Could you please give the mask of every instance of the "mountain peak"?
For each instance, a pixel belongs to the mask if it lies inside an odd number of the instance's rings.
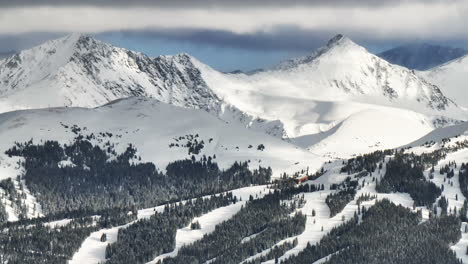
[[[95,40],[91,35],[82,33],[70,33],[72,34],[66,35],[63,39],[63,40],[68,41],[75,42],[86,41]]]
[[[319,48],[319,53],[322,54],[337,47],[344,48],[348,49],[353,47],[356,48],[360,48],[364,49],[363,47],[359,45],[354,42],[349,38],[341,34],[337,34],[337,35],[330,39],[325,46],[320,49]]]
[[[326,45],[318,49],[311,54],[303,57],[295,58],[283,61],[275,67],[273,67],[273,70],[284,70],[296,67],[297,65],[310,63],[314,61],[321,56],[330,52],[333,50],[338,51],[338,55],[344,52],[349,52],[358,48],[365,50],[364,48],[355,43],[350,39],[346,37],[341,34],[337,34],[332,38],[328,41]]]
[[[72,33],[65,36],[64,39],[70,40],[74,40],[75,41],[86,36],[86,35],[82,33],[78,33],[74,32],[76,33]]]
[[[94,39],[89,35],[81,33],[71,33],[61,38],[48,41],[41,45],[39,46],[50,46],[56,48],[58,48],[62,46],[73,47],[78,46],[79,43],[86,43],[92,41],[97,41]]]
[[[336,43],[338,43],[344,39],[345,38],[342,34],[338,34],[332,38],[328,41],[327,46],[330,46]]]

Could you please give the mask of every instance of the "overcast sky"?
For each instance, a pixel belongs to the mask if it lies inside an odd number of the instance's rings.
[[[465,27],[468,23],[468,0],[284,0],[135,0],[131,1],[117,0],[0,0],[0,52],[28,48],[46,40],[72,32],[88,33],[106,41],[153,55],[169,53],[188,52],[220,70],[247,69],[266,66],[287,57],[305,54],[322,45],[335,34],[342,33],[362,45],[375,52],[401,44],[424,42],[462,47],[468,47],[468,32]]]

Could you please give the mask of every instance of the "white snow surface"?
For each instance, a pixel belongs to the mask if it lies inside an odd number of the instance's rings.
[[[211,89],[226,102],[253,116],[259,116],[268,120],[280,120],[284,125],[286,135],[299,146],[309,148],[316,153],[329,156],[348,157],[352,154],[372,151],[377,149],[398,147],[403,141],[410,142],[422,136],[434,128],[433,121],[437,117],[466,120],[466,112],[457,106],[449,99],[444,96],[437,87],[418,77],[413,71],[389,63],[375,56],[345,37],[337,37],[312,55],[285,62],[272,69],[250,75],[242,74],[224,74],[214,70],[203,64],[195,61],[195,65],[201,70],[201,75]]]
[[[415,147],[420,146],[424,144],[429,142],[440,143],[444,139],[452,138],[452,140],[461,140],[468,137],[468,122],[464,122],[459,124],[440,128],[438,128],[425,135],[419,139],[407,144],[402,147],[409,147],[407,146]]]
[[[468,55],[454,60],[426,71],[418,72],[424,78],[425,78],[432,83],[438,85],[444,94],[451,98],[457,103],[463,107],[468,108],[468,83],[467,85],[468,77]]]
[[[191,158],[186,147],[168,147],[172,143],[184,143],[175,141],[175,137],[199,134],[198,141],[204,140],[205,144],[200,154],[195,156],[199,159],[202,155],[211,156],[217,155],[215,161],[223,168],[229,167],[236,161],[250,161],[249,165],[252,169],[271,166],[276,177],[282,172],[293,173],[308,167],[312,171],[321,167],[324,159],[298,147],[277,138],[253,131],[234,123],[228,124],[202,110],[191,110],[166,104],[153,99],[139,97],[124,99],[95,109],[73,108],[56,108],[37,110],[26,110],[0,114],[0,149],[6,150],[12,147],[15,142],[26,142],[32,138],[35,143],[46,140],[56,140],[64,144],[72,141],[77,135],[73,133],[71,127],[75,125],[81,129],[84,136],[92,134],[96,135],[95,144],[103,144],[107,141],[114,143],[117,153],[123,152],[131,142],[136,147],[143,161],[149,161],[155,163],[158,169],[163,170],[169,162],[182,159]],[[15,170],[9,165],[3,164],[0,172],[5,173],[1,177],[16,177]],[[98,136],[98,133],[112,132],[112,137]],[[2,151],[0,157],[3,163],[9,160]],[[263,151],[256,149],[261,143],[266,147]]]
[[[240,123],[245,127],[281,138],[288,138],[297,145],[326,156],[348,157],[355,153],[371,152],[379,148],[396,147],[415,140],[433,129],[432,120],[437,117],[466,120],[468,116],[466,111],[458,107],[441,93],[439,89],[408,69],[388,63],[341,35],[335,37],[326,45],[308,56],[286,61],[271,69],[251,74],[226,74],[215,70],[187,54],[152,58],[143,54],[116,47],[83,35],[73,34],[66,37],[48,42],[0,61],[0,112],[22,109],[65,106],[95,107],[123,97],[140,96],[155,98],[163,102],[191,109],[202,109],[230,123]],[[346,148],[336,147],[345,141]]]
[[[172,56],[161,56],[153,58],[140,53],[113,46],[82,34],[72,34],[65,37],[47,42],[39,46],[21,52],[9,58],[0,61],[0,113],[14,110],[65,106],[88,107],[96,107],[115,100],[132,96],[140,96],[154,98],[164,102],[178,106],[195,109],[202,109],[229,122],[234,121],[239,122],[247,127],[280,137],[284,134],[282,126],[275,120],[266,120],[243,113],[234,106],[228,105],[218,98],[209,88],[201,77],[199,69],[194,66],[195,59],[187,54],[180,54]]]

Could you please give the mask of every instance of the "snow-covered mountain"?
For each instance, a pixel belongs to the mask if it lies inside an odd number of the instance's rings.
[[[468,55],[454,60],[440,66],[434,68],[427,71],[420,72],[421,76],[422,76],[431,82],[438,85],[446,95],[453,99],[460,105],[464,107],[468,108],[468,87],[467,83],[468,77]]]
[[[370,53],[344,36],[338,35],[329,41],[327,45],[308,56],[286,61],[269,70],[247,75],[243,74],[226,75],[200,65],[203,78],[219,97],[249,114],[261,116],[267,119],[277,119],[283,122],[287,135],[297,144],[322,154],[337,155],[349,155],[353,153],[397,146],[405,141],[409,142],[418,138],[434,128],[434,120],[450,118],[455,119],[465,119],[467,114],[443,94],[438,87],[417,76],[414,72],[403,67],[391,64]],[[348,142],[344,149],[343,142]]]
[[[286,61],[271,69],[248,74],[227,74],[217,71],[186,54],[152,57],[104,43],[87,36],[74,34],[19,53],[0,62],[0,112],[23,109],[65,106],[95,107],[117,99],[132,96],[150,97],[166,103],[187,108],[204,110],[229,123],[240,123],[244,126],[282,138],[287,138],[299,146],[324,154],[334,156],[345,156],[360,152],[366,152],[381,148],[395,147],[417,139],[435,127],[434,122],[467,118],[466,113],[441,93],[438,87],[415,75],[413,71],[386,62],[345,37],[338,35],[311,55]],[[340,142],[349,142],[349,148],[343,149]],[[403,127],[412,129],[407,132],[401,133]]]
[[[391,64],[370,53],[364,48],[356,44],[346,37],[339,35],[329,41],[327,45],[319,49],[309,56],[284,61],[270,70],[251,75],[224,75],[210,69],[203,65],[198,65],[205,81],[220,97],[225,98],[232,95],[233,90],[242,95],[248,92],[273,96],[330,101],[350,100],[359,102],[372,103],[429,112],[444,111],[457,106],[444,96],[437,87],[420,78],[413,72],[403,67]],[[221,87],[220,81],[230,81]]]
[[[193,67],[192,59],[189,55],[185,54],[152,58],[98,41],[88,36],[73,34],[60,39],[53,40],[34,48],[21,52],[1,62],[1,84],[0,94],[4,102],[19,104],[16,108],[38,108],[50,106],[71,106],[94,107],[116,99],[131,96],[141,96],[154,97],[178,106],[193,107],[209,110],[213,109],[219,103],[219,99],[206,86],[200,76],[200,72]]]
[[[276,122],[270,123],[264,120],[247,115],[237,110],[235,106],[227,105],[214,94],[201,77],[201,73],[194,65],[195,59],[187,54],[180,54],[173,56],[161,56],[154,58],[149,57],[143,54],[116,47],[85,35],[73,34],[60,39],[53,40],[32,49],[23,51],[0,62],[0,112],[22,109],[53,107],[62,106],[95,107],[117,99],[133,96],[151,97],[178,106],[196,109],[202,109],[222,118],[227,121],[241,121],[245,126],[262,129],[269,134],[283,136],[282,127]]]
[[[204,142],[200,152],[196,157],[216,155],[216,162],[223,167],[229,167],[236,161],[250,161],[251,168],[271,166],[278,177],[281,172],[293,173],[308,167],[312,170],[320,167],[324,159],[277,138],[250,130],[237,123],[227,123],[201,110],[194,110],[178,107],[160,102],[156,100],[142,97],[133,97],[119,100],[97,108],[54,108],[34,110],[22,110],[0,114],[0,149],[5,150],[11,148],[15,142],[25,142],[32,139],[36,142],[43,140],[55,140],[65,144],[71,142],[79,134],[85,137],[91,135],[97,136],[91,141],[96,144],[103,144],[108,141],[114,144],[117,152],[125,151],[129,143],[137,147],[143,160],[153,162],[160,169],[164,169],[169,162],[182,159],[191,158],[193,153],[188,153],[188,147],[182,146],[191,141]],[[0,154],[0,178],[12,177],[19,172],[12,170],[16,162],[8,158],[2,150]],[[263,145],[264,149],[260,151],[258,145]],[[177,139],[182,136],[186,139]]]
[[[460,48],[455,48],[424,43],[422,44],[412,44],[396,47],[378,54],[378,56],[393,64],[401,65],[410,69],[421,70],[427,70],[463,56],[467,54],[467,50]]]

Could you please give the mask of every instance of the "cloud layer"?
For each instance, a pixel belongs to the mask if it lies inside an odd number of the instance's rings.
[[[49,6],[31,7],[33,6],[0,8],[0,33],[36,32],[43,31],[66,32],[100,32],[118,30],[169,29],[199,29],[229,31],[240,34],[263,32],[269,32],[279,27],[292,26],[305,30],[322,30],[342,32],[368,32],[379,38],[389,35],[425,37],[429,36],[446,37],[462,34],[466,34],[465,26],[468,22],[468,1],[461,2],[457,1],[441,2],[435,1],[430,4],[406,2],[397,4],[377,7],[331,6],[256,7],[250,8],[194,8],[127,7],[63,6],[55,7]]]
[[[440,43],[468,43],[468,37],[465,26],[468,22],[468,0],[264,0],[158,0],[136,0],[132,1],[116,0],[14,0],[0,0],[0,36],[24,35],[45,32],[53,34],[75,32],[92,33],[96,34],[118,31],[128,35],[134,34],[157,38],[253,50],[312,50],[337,33],[342,33],[362,44],[377,45],[421,41],[434,41]]]
[[[109,7],[173,7],[179,8],[194,7],[202,8],[211,7],[235,8],[268,7],[312,6],[330,6],[334,7],[338,6],[359,7],[375,7],[413,3],[417,2],[425,4],[457,2],[461,0],[286,0],[222,0],[133,0],[79,0],[17,0],[13,1],[9,0],[0,0],[0,6],[6,7],[31,6],[86,6]]]

